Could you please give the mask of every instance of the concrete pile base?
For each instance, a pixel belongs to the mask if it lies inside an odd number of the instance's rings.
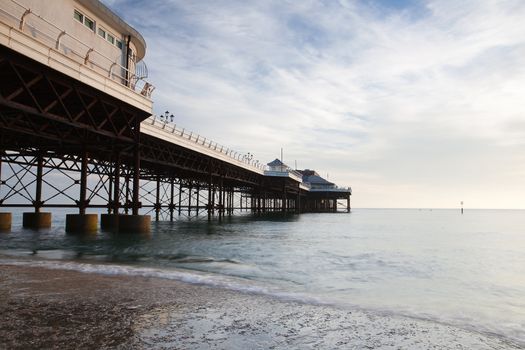
[[[66,214],[66,225],[65,229],[67,233],[96,233],[98,228],[98,214]]]
[[[12,222],[12,213],[0,212],[0,231],[10,231]]]
[[[151,229],[151,217],[148,215],[120,215],[118,219],[118,233],[150,233]]]
[[[49,228],[51,227],[51,222],[52,216],[50,212],[38,212],[40,213],[32,212],[23,213],[23,227],[28,228],[36,229]]]
[[[102,230],[114,231],[118,231],[119,217],[123,215],[117,214],[101,214],[100,226]]]

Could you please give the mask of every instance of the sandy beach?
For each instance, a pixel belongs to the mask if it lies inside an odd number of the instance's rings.
[[[155,278],[103,275],[64,270],[55,270],[37,267],[2,265],[0,269],[0,349],[49,348],[54,349],[122,348],[187,349],[330,349],[338,348],[361,349],[517,349],[521,347],[496,337],[437,323],[395,316],[379,315],[364,311],[343,310],[332,307],[283,301],[275,298]]]

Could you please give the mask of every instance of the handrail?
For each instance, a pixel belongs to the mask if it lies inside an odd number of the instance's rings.
[[[112,80],[118,82],[134,92],[150,98],[154,88],[152,84],[147,82],[141,77],[137,77],[135,73],[120,64],[112,59],[56,25],[15,0],[9,1],[19,7],[22,13],[18,15],[12,13],[5,9],[0,9],[9,16],[13,18],[14,24],[19,30],[24,31],[25,28],[29,28],[33,37],[54,50],[59,51],[65,55],[71,57],[75,57],[78,62],[93,69],[97,68],[105,73],[104,75],[108,77]],[[65,38],[71,39],[77,45],[83,48],[81,49],[69,47],[64,44]],[[44,24],[37,27],[36,21],[32,24],[27,23],[29,17],[39,19]],[[93,55],[101,59],[106,63],[97,63]],[[114,72],[117,66],[120,73]],[[36,32],[42,34],[37,37]],[[52,44],[47,43],[46,41],[52,41]],[[45,36],[49,39],[44,40]],[[58,32],[53,34],[54,30]],[[18,12],[17,9],[12,11]]]
[[[193,132],[188,132],[185,128],[179,129],[175,123],[171,123],[164,119],[152,114],[148,119],[144,120],[158,130],[164,133],[192,142],[199,147],[204,149],[208,152],[220,154],[227,156],[231,159],[262,171],[266,170],[268,167],[257,160],[255,160],[242,153],[221,145]],[[171,124],[173,126],[168,127]]]
[[[259,162],[258,160],[254,160],[246,154],[241,153],[228,148],[191,131],[189,132],[184,128],[177,128],[177,124],[169,122],[167,118],[158,117],[157,115],[152,115],[144,121],[162,133],[188,141],[192,142],[198,147],[202,148],[205,151],[225,155],[236,161],[248,166],[264,172],[265,175],[272,176],[271,173],[284,174],[298,181],[298,182],[309,190],[321,190],[320,188],[315,188],[309,183],[303,182],[301,173],[295,170],[288,168],[284,171],[280,171],[272,172],[268,166]],[[332,188],[322,190],[332,191],[341,190],[351,192],[351,187],[339,187],[335,186]]]

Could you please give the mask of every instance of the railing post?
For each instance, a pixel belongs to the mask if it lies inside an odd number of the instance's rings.
[[[89,57],[90,53],[94,51],[94,49],[93,48],[89,48],[89,49],[86,53],[84,60],[84,63],[86,66],[89,61]]]
[[[60,40],[66,33],[67,32],[63,31],[58,35],[56,42],[56,50],[60,50]]]
[[[19,28],[22,32],[24,27],[25,23],[25,17],[31,13],[31,10],[30,9],[26,9],[26,11],[22,14],[19,25]]]

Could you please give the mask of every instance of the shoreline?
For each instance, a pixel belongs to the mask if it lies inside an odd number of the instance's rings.
[[[343,310],[331,306],[306,304],[293,301],[285,301],[267,296],[153,277],[111,275],[29,266],[4,265],[0,266],[0,349],[7,348],[184,348],[195,349],[216,348],[220,349],[339,348],[425,348],[438,347],[442,349],[474,348],[479,349],[521,349],[520,345],[499,337],[470,331],[434,322],[399,316],[381,315],[359,310]]]

